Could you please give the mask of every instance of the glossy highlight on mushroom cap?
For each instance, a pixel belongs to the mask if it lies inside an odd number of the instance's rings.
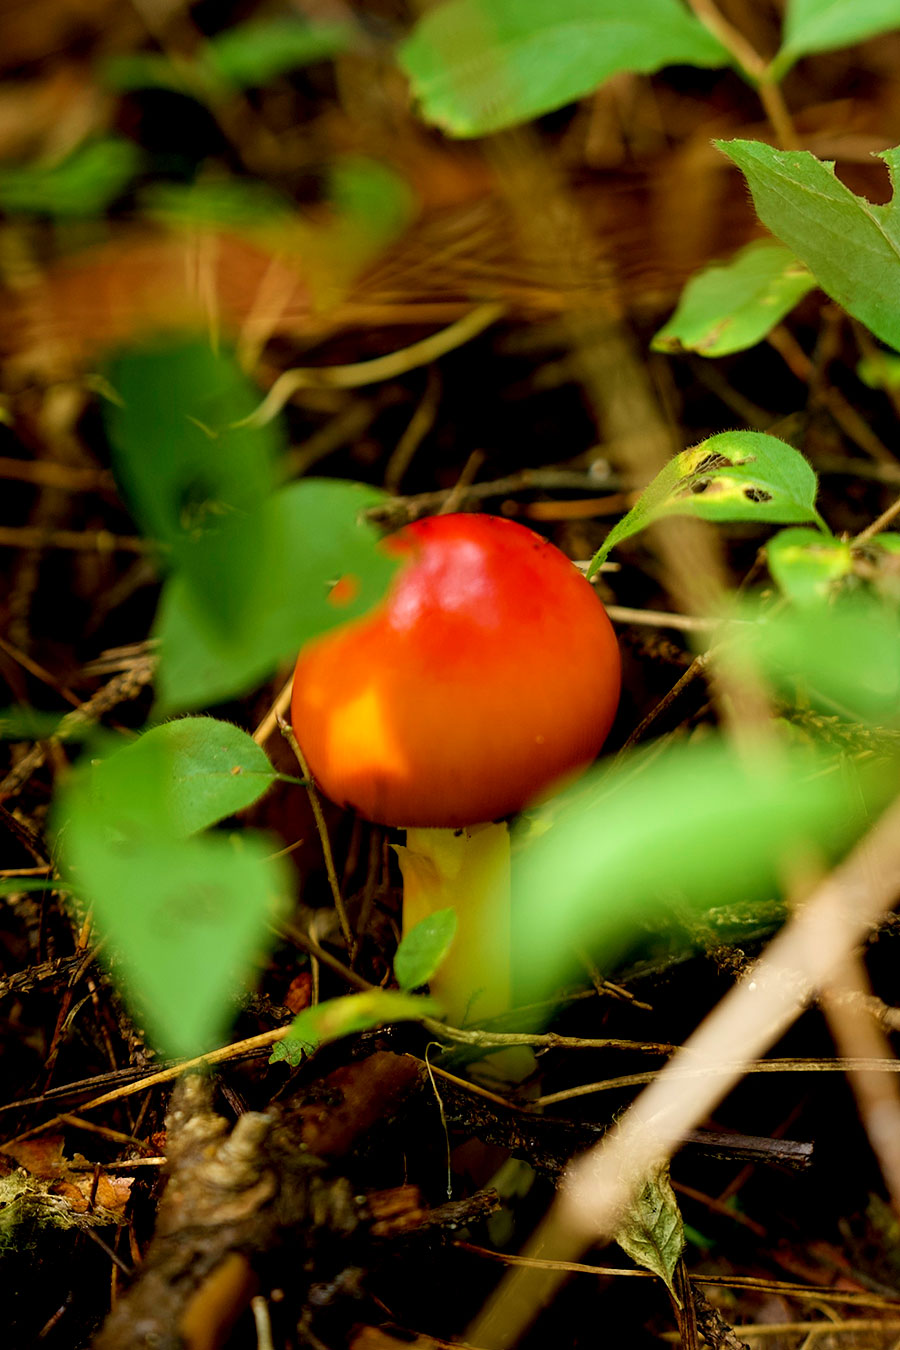
[[[404,558],[383,601],[368,614],[313,640],[301,651],[294,674],[292,725],[317,783],[330,798],[383,825],[456,828],[508,816],[591,762],[599,751],[615,716],[620,684],[620,658],[612,627],[589,583],[554,545],[513,521],[486,515],[458,514],[420,519],[386,540],[382,546]]]

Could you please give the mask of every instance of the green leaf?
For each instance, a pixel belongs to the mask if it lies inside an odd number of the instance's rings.
[[[900,348],[900,311],[894,299],[900,283],[900,227],[895,194],[886,205],[876,205],[856,195],[835,177],[833,162],[822,162],[806,151],[779,151],[757,141],[732,140],[714,142],[745,173],[760,220],[806,264],[822,288],[885,343]],[[900,147],[878,153],[888,166],[892,187],[896,189]]]
[[[54,810],[54,824],[66,870],[80,897],[91,906],[116,981],[158,1048],[167,1054],[190,1055],[206,1050],[221,1040],[233,1015],[235,999],[270,940],[267,930],[290,891],[284,863],[269,856],[269,844],[250,834],[183,839],[173,807],[179,788],[170,789],[170,746],[158,737],[144,745],[138,774],[126,751],[77,771]]]
[[[588,948],[602,968],[609,968],[635,934],[658,923],[677,904],[679,913],[701,912],[713,906],[744,904],[777,896],[791,860],[817,849],[834,859],[865,827],[864,786],[874,797],[891,789],[876,779],[874,786],[825,770],[831,760],[786,745],[775,755],[744,759],[718,735],[701,740],[675,743],[664,754],[640,752],[622,757],[612,768],[600,768],[537,816],[550,822],[543,834],[526,838],[513,855],[513,902],[516,907],[521,964],[516,986],[523,1001],[539,1000],[570,974],[574,948]]]
[[[403,992],[379,989],[332,999],[303,1010],[292,1024],[287,1037],[273,1048],[270,1062],[285,1061],[295,1067],[305,1055],[318,1046],[343,1037],[393,1022],[405,1020],[418,1020],[439,1012],[439,1005],[432,999]]]
[[[419,922],[404,936],[397,949],[394,964],[394,972],[398,983],[402,989],[411,990],[426,984],[445,958],[453,942],[457,927],[457,915],[454,908],[450,907],[436,911]]]
[[[621,70],[650,73],[666,65],[682,63],[708,67],[728,66],[732,59],[718,41],[676,0],[631,0],[627,7],[618,0],[447,0],[422,16],[409,39],[400,47],[399,58],[425,119],[457,137],[480,136],[528,120],[585,96]]]
[[[877,598],[859,592],[839,596],[835,603],[788,611],[782,610],[756,614],[751,604],[742,612],[755,622],[736,625],[725,649],[728,658],[768,679],[786,696],[856,721],[897,725],[900,720],[900,617],[893,606],[880,603]]]
[[[394,238],[409,224],[414,213],[413,195],[406,181],[386,165],[366,157],[347,155],[336,161],[329,169],[328,195],[338,215],[337,226],[344,232],[363,236],[370,250],[380,247]]]
[[[170,56],[155,52],[131,52],[111,57],[100,65],[100,79],[105,87],[119,93],[125,93],[146,90],[162,90],[183,94],[197,98],[204,98],[208,92],[196,62],[183,56]]]
[[[615,1236],[615,1241],[637,1265],[660,1277],[674,1296],[673,1280],[677,1265],[685,1246],[685,1237],[682,1218],[671,1183],[668,1163],[663,1163],[647,1180],[625,1215]]]
[[[350,25],[308,23],[297,17],[253,20],[231,27],[208,43],[202,58],[202,64],[220,80],[237,89],[265,86],[278,76],[314,62],[330,59],[349,46],[353,36]]]
[[[833,591],[835,582],[848,575],[852,570],[851,548],[848,542],[829,537],[814,529],[799,527],[780,531],[766,545],[766,554],[769,571],[783,593],[796,604],[803,605],[822,602]]]
[[[260,558],[265,584],[260,587],[242,625],[228,634],[214,633],[196,617],[196,601],[178,576],[170,579],[164,589],[155,631],[162,643],[156,715],[214,704],[253,688],[269,676],[281,660],[295,655],[309,638],[368,610],[381,596],[397,564],[376,548],[379,533],[359,519],[361,512],[382,500],[381,493],[354,483],[309,479],[288,486],[271,498],[264,512]],[[328,599],[332,583],[341,576],[353,576],[359,584],[356,598],[339,608]]]
[[[786,10],[781,48],[772,63],[772,75],[779,80],[795,61],[807,54],[835,49],[859,42],[900,26],[900,0],[789,0]]]
[[[856,372],[859,379],[869,388],[893,391],[900,389],[900,356],[880,350],[877,355],[863,357],[857,365]]]
[[[800,453],[784,442],[764,433],[735,431],[718,434],[675,456],[645,489],[635,506],[615,525],[591,563],[587,576],[595,574],[613,547],[665,516],[690,515],[713,521],[791,522],[813,520],[826,529],[815,507],[817,484],[815,473]]]
[[[194,341],[133,350],[113,363],[109,379],[121,402],[106,404],[105,411],[116,476],[142,529],[165,546],[170,560],[194,603],[194,621],[213,634],[227,635],[246,622],[265,580],[263,552],[264,525],[263,510],[274,481],[274,461],[282,443],[276,423],[261,428],[234,425],[255,409],[260,395],[229,354],[215,353],[206,343]]]
[[[65,713],[59,712],[51,713],[30,708],[14,706],[0,709],[0,739],[28,741],[47,740],[58,734]],[[89,724],[85,723],[85,735],[91,730]]]
[[[747,245],[727,264],[713,264],[688,281],[673,317],[654,336],[651,346],[658,351],[691,350],[708,357],[719,356],[746,349],[761,341],[771,330],[816,284],[815,278],[788,250],[774,241],[762,240]]]
[[[142,155],[133,142],[117,137],[106,137],[85,143],[60,162],[51,166],[25,166],[0,170],[0,208],[8,212],[37,213],[63,218],[85,218],[101,214],[126,188],[140,170]]]
[[[227,722],[207,717],[187,717],[165,723],[146,732],[136,741],[117,751],[117,779],[123,762],[130,775],[143,775],[148,765],[152,773],[159,752],[166,759],[162,784],[167,800],[166,813],[172,830],[185,836],[198,832],[250,805],[261,797],[277,776],[266,754],[247,733]]]
[[[255,180],[223,179],[216,181],[204,181],[187,184],[158,182],[151,185],[142,193],[141,200],[147,215],[172,227],[191,228],[204,226],[221,227],[237,230],[269,225],[291,219],[293,215],[289,201],[266,185]]]

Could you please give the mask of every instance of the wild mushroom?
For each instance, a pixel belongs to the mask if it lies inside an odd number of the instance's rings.
[[[326,796],[375,822],[407,829],[406,847],[397,849],[404,880],[404,932],[433,911],[453,904],[458,916],[457,935],[449,956],[431,982],[432,991],[456,1024],[493,1015],[510,1007],[509,833],[505,819],[587,766],[597,755],[615,715],[620,685],[620,658],[612,627],[589,583],[557,548],[531,531],[504,518],[457,513],[419,520],[389,538],[382,545],[403,560],[383,601],[373,611],[310,642],[299,654],[293,687],[292,722],[311,771]]]

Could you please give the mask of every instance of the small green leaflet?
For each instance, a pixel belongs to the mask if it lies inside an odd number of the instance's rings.
[[[852,556],[849,542],[824,535],[819,531],[806,527],[798,527],[781,531],[770,540],[765,548],[769,571],[784,595],[796,604],[803,605],[822,602],[833,591],[835,583],[852,571]]]
[[[353,30],[350,25],[306,23],[300,17],[253,20],[232,27],[211,40],[191,58],[180,54],[171,57],[149,52],[130,53],[111,58],[101,67],[101,75],[107,87],[123,92],[146,89],[165,89],[182,93],[208,104],[220,103],[235,90],[265,86],[278,77],[316,61],[327,60],[353,44]]]
[[[478,137],[525,121],[585,96],[621,70],[649,73],[673,63],[719,68],[731,64],[731,56],[679,0],[605,0],[448,0],[425,13],[398,54],[424,118],[456,137]]]
[[[780,80],[795,61],[804,55],[848,46],[900,26],[900,0],[788,0],[785,17],[781,48],[772,63],[771,72],[773,79]]]
[[[786,523],[812,520],[827,530],[815,506],[817,483],[815,473],[800,453],[786,443],[764,433],[735,431],[718,434],[675,456],[645,489],[637,503],[613,528],[591,563],[587,576],[595,574],[613,547],[665,516],[690,515],[713,521],[751,521]]]
[[[893,391],[900,389],[900,356],[889,352],[879,351],[877,355],[862,358],[857,365],[856,372],[860,380],[869,388]]]
[[[436,911],[422,920],[404,936],[397,949],[394,964],[394,972],[398,983],[403,990],[411,990],[426,984],[440,965],[450,948],[455,936],[457,927],[457,915],[454,908],[450,907]]]
[[[675,900],[681,913],[704,912],[728,899],[730,906],[767,900],[778,894],[787,860],[813,847],[833,859],[867,826],[866,803],[877,805],[896,789],[896,768],[872,769],[872,778],[849,780],[845,774],[823,772],[833,761],[826,756],[782,745],[774,755],[743,760],[725,740],[713,734],[703,741],[681,741],[664,750],[625,755],[611,768],[596,769],[567,794],[537,814],[551,821],[544,834],[526,838],[513,853],[513,899],[520,938],[516,989],[523,1001],[538,1001],[570,976],[576,967],[574,948],[588,949],[601,968],[608,970],[634,936],[671,912]],[[841,647],[845,665],[856,666],[854,649]],[[747,624],[750,655],[758,643],[754,625]],[[893,666],[893,679],[900,682],[900,665]]]
[[[139,1021],[146,1026],[155,1045],[166,1054],[194,1055],[220,1042],[234,1013],[235,1000],[271,940],[269,929],[291,890],[283,861],[270,858],[270,844],[247,832],[239,836],[214,835],[184,838],[171,808],[169,745],[157,737],[143,746],[139,774],[125,752],[114,754],[100,764],[79,766],[54,809],[54,827],[67,876],[84,902],[91,905],[99,934],[106,940],[104,952],[118,984]]]
[[[821,288],[888,345],[900,349],[900,308],[895,301],[900,287],[900,222],[896,193],[900,160],[900,147],[878,153],[888,166],[894,195],[886,205],[877,205],[855,194],[835,177],[833,163],[820,161],[807,151],[779,151],[756,141],[736,140],[714,142],[745,173],[760,220],[811,270]]]
[[[674,1274],[685,1245],[683,1222],[671,1183],[668,1164],[664,1163],[648,1178],[623,1219],[614,1240],[637,1265],[660,1277],[674,1296]]]
[[[166,815],[173,831],[186,837],[206,828],[248,806],[261,797],[277,776],[265,752],[243,731],[230,723],[207,717],[186,717],[157,726],[117,751],[112,791],[117,791],[123,775],[152,776],[159,758],[165,766],[158,778],[166,799]],[[95,800],[98,788],[102,791],[104,764],[94,768]]]
[[[349,25],[307,23],[300,16],[249,21],[227,29],[208,43],[200,58],[200,67],[229,86],[238,89],[264,86],[279,76],[314,62],[329,59],[347,48],[352,42],[353,32]]]
[[[773,241],[763,240],[750,243],[725,264],[715,264],[701,271],[687,283],[674,314],[652,339],[651,347],[659,351],[691,350],[708,357],[720,356],[746,349],[761,341],[772,329],[817,283],[807,268],[796,259],[787,248]]]
[[[295,655],[306,640],[369,609],[381,596],[397,564],[376,547],[379,532],[361,521],[361,513],[383,499],[378,491],[350,482],[308,479],[287,486],[269,499],[262,516],[261,580],[243,624],[228,633],[214,633],[200,621],[195,597],[177,574],[166,582],[154,632],[162,640],[156,716],[217,703],[250,689],[267,677],[281,660]],[[341,576],[354,576],[359,590],[353,601],[339,607],[329,600],[330,586]]]
[[[58,164],[46,167],[25,166],[0,170],[0,208],[7,212],[36,213],[62,218],[87,218],[99,215],[127,188],[142,166],[142,153],[132,142],[119,137],[106,137],[84,143]]]
[[[303,1056],[320,1045],[353,1034],[397,1021],[416,1020],[439,1012],[439,1006],[429,998],[408,993],[378,989],[333,999],[303,1010],[293,1022],[285,1039],[274,1046],[270,1062],[286,1061],[295,1068],[302,1060]]]

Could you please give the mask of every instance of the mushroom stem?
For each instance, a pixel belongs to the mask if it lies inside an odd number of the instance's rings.
[[[509,829],[505,822],[451,829],[418,827],[408,829],[406,847],[396,848],[404,882],[403,929],[405,933],[434,912],[451,906],[457,913],[457,931],[451,950],[430,980],[431,993],[442,1004],[447,1021],[460,1026],[508,1011],[511,1006],[511,878]],[[509,1082],[518,1081],[534,1069],[534,1057],[527,1048],[516,1048],[486,1057],[493,1074]]]

